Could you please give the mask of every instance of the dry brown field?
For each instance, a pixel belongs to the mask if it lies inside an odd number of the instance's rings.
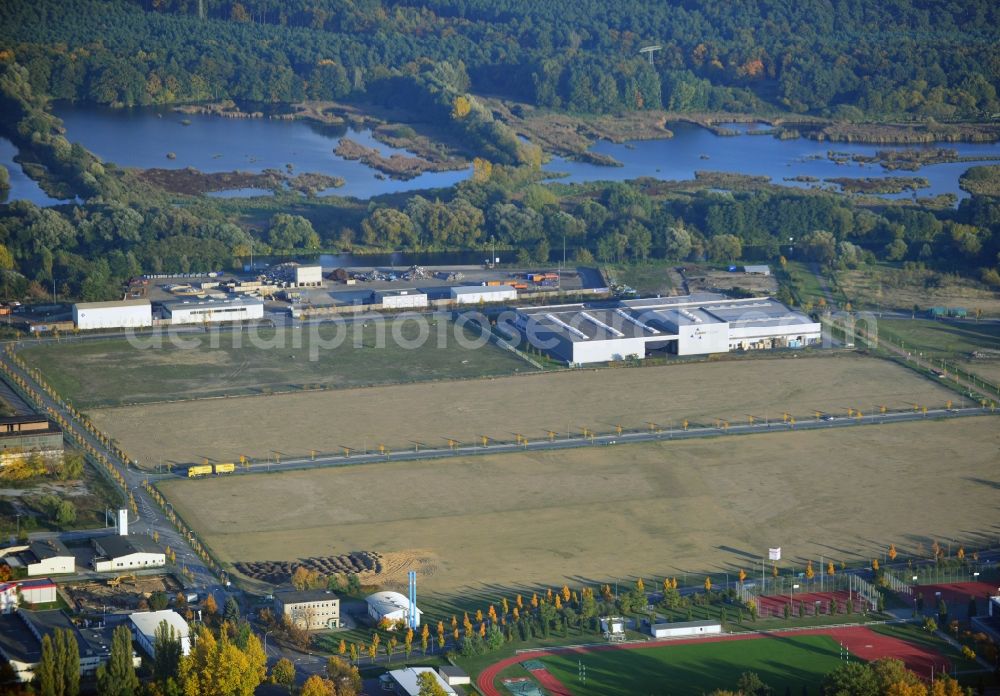
[[[820,557],[851,562],[881,555],[891,541],[904,555],[933,541],[996,542],[1000,527],[996,492],[1000,482],[1000,429],[995,416],[827,430],[775,432],[757,435],[410,462],[388,463],[187,481],[179,478],[160,484],[173,505],[225,562],[293,559],[366,550],[385,554],[394,572],[382,580],[390,587],[406,581],[403,569],[417,568],[424,591],[451,593],[508,587],[692,575],[759,568],[759,556],[770,546],[783,546],[784,567]]]
[[[163,463],[200,463],[202,459],[232,462],[242,454],[259,461],[279,451],[283,459],[318,452],[340,453],[343,447],[372,452],[380,443],[392,450],[447,446],[448,437],[469,445],[484,436],[501,441],[515,441],[517,432],[532,440],[547,437],[547,432],[582,434],[583,429],[610,434],[620,423],[625,429],[648,430],[650,421],[665,430],[688,419],[691,424],[715,424],[717,419],[746,422],[749,414],[759,420],[780,418],[783,411],[809,419],[815,410],[845,415],[848,407],[868,412],[878,403],[893,409],[909,409],[913,403],[942,406],[952,395],[939,386],[887,361],[850,354],[711,362],[637,368],[581,370],[510,377],[144,405],[91,411],[90,416],[97,426],[117,439],[128,453],[148,469]]]
[[[1000,315],[1000,293],[968,278],[936,273],[932,271],[909,271],[881,266],[840,272],[837,277],[847,297],[860,307],[867,302],[868,308],[897,308],[908,312],[917,304],[925,313],[931,306],[962,307],[967,308],[970,318],[977,309],[981,309],[984,317],[995,317]]]

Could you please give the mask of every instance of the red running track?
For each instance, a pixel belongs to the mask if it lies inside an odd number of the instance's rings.
[[[484,696],[505,696],[495,684],[498,674],[512,665],[528,660],[559,654],[581,654],[614,650],[629,650],[699,643],[765,639],[776,636],[813,635],[826,635],[847,646],[851,654],[868,661],[884,657],[891,657],[903,660],[908,667],[919,674],[930,677],[932,666],[938,671],[949,666],[947,660],[938,653],[893,637],[878,634],[863,626],[830,629],[820,628],[774,634],[726,635],[707,638],[678,639],[654,641],[622,645],[601,645],[590,647],[568,648],[534,651],[510,657],[491,665],[481,672],[477,680],[477,686]],[[571,692],[551,674],[545,671],[544,682],[541,671],[531,673],[555,696],[572,696]]]
[[[949,604],[958,602],[967,603],[971,595],[980,600],[994,594],[996,587],[987,583],[975,581],[977,582],[965,582],[919,585],[913,586],[914,596],[918,593],[922,593],[928,608],[935,609],[935,592],[941,591],[943,597]]]

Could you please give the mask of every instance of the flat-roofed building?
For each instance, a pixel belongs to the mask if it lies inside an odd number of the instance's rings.
[[[228,299],[181,300],[163,303],[164,312],[171,325],[230,322],[263,319],[264,302],[256,298],[242,296]]]
[[[39,579],[22,581],[18,583],[18,592],[24,603],[30,605],[50,604],[57,602],[57,586],[50,578],[40,578]]]
[[[700,293],[687,296],[518,308],[515,326],[529,344],[571,364],[583,364],[643,357],[653,351],[664,351],[683,356],[777,348],[801,348],[821,341],[821,324],[771,298],[732,299],[718,294]]]
[[[12,460],[23,458],[35,453],[48,457],[55,457],[63,455],[63,434],[60,428],[43,416],[31,415],[17,415],[19,416],[0,417],[0,465]]]
[[[191,645],[190,629],[183,617],[175,611],[167,609],[158,611],[136,612],[129,615],[129,626],[137,643],[150,657],[155,659],[155,635],[161,624],[165,622],[173,630],[173,634],[181,647],[181,654],[186,656],[190,653]]]
[[[76,328],[83,330],[124,328],[135,328],[152,326],[152,310],[150,301],[145,299],[126,300],[103,302],[77,303],[73,305],[73,322]]]
[[[275,608],[279,615],[285,615],[297,626],[306,630],[318,630],[340,628],[340,601],[337,595],[329,591],[317,589],[315,590],[279,590],[274,593]]]
[[[450,293],[452,301],[457,304],[468,304],[491,303],[513,300],[517,300],[517,290],[509,285],[500,285],[496,286],[457,286],[451,288]]]
[[[62,610],[31,611],[20,609],[10,614],[0,615],[0,655],[8,661],[19,681],[28,683],[34,679],[36,669],[41,659],[41,643],[46,634],[51,637],[57,629],[67,630],[76,639],[79,652],[81,677],[94,674],[99,666],[108,662],[112,638],[112,627],[77,627]],[[140,667],[141,661],[133,652],[132,660],[134,667]]]
[[[399,290],[392,290],[376,291],[373,295],[374,304],[380,304],[385,309],[400,309],[423,308],[428,307],[428,295],[415,289],[403,289]]]

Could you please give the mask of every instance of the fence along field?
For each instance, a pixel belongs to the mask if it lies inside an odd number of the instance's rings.
[[[393,450],[419,447],[446,447],[448,438],[470,445],[484,437],[514,443],[518,434],[532,440],[546,438],[549,430],[559,433],[613,432],[620,423],[625,429],[680,428],[682,422],[713,424],[719,419],[746,423],[749,415],[781,421],[784,410],[800,418],[813,418],[814,410],[845,416],[849,407],[867,413],[882,403],[893,409],[911,409],[913,404],[942,407],[955,396],[938,385],[890,362],[853,355],[712,362],[658,367],[571,371],[489,379],[443,382],[180,403],[142,405],[89,412],[94,424],[118,440],[129,454],[151,469],[160,462],[182,464],[208,459],[229,462],[245,455],[259,461],[278,450],[283,458],[309,455],[311,450],[340,454],[343,447],[372,452],[381,444]]]
[[[753,577],[768,546],[782,545],[787,563],[844,555],[834,561],[865,561],[880,554],[893,541],[904,555],[921,542],[928,549],[932,539],[953,538],[970,546],[995,543],[997,458],[1000,436],[995,415],[970,418],[823,431],[784,432],[742,437],[405,462],[188,481],[176,478],[159,484],[165,496],[224,562],[291,560],[363,550],[383,554],[387,564],[402,556],[419,565],[424,590],[456,593],[485,584],[519,587],[662,577],[738,571],[741,566]],[[972,538],[972,530],[987,530],[991,538]]]

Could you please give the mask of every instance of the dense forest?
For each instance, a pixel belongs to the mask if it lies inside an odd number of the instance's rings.
[[[551,108],[598,113],[650,108],[798,111],[840,118],[986,119],[1000,109],[996,89],[1000,74],[999,10],[987,2],[824,2],[650,3],[628,0],[557,3],[472,0],[287,0],[74,0],[0,3],[0,133],[19,147],[19,164],[49,192],[78,202],[49,209],[18,201],[0,208],[0,296],[44,298],[53,288],[63,297],[114,298],[124,280],[139,273],[206,271],[231,267],[247,254],[311,250],[470,249],[494,243],[517,252],[520,262],[546,262],[563,251],[578,262],[606,261],[775,259],[792,236],[797,257],[846,266],[882,259],[968,273],[1000,286],[1000,200],[992,195],[996,168],[982,168],[973,194],[956,209],[858,201],[841,195],[768,186],[733,186],[732,192],[672,188],[649,181],[571,186],[540,182],[541,151],[518,138],[471,94],[496,94]],[[285,190],[268,201],[233,202],[171,195],[67,140],[48,106],[52,98],[125,105],[225,98],[285,102],[308,98],[401,104],[432,121],[445,124],[478,155],[474,177],[452,189],[376,200],[318,199]],[[652,41],[662,45],[652,65],[637,51]]]
[[[229,98],[262,101],[340,98],[380,91],[379,82],[423,72],[427,64],[446,63],[469,78],[466,90],[496,94],[545,107],[600,113],[637,109],[794,111],[848,119],[894,117],[983,119],[1000,111],[1000,8],[987,0],[944,2],[939,0],[756,2],[589,0],[565,3],[524,0],[256,0],[14,0],[0,4],[0,41],[29,71],[32,88],[56,98],[126,105]],[[661,45],[652,65],[638,51],[649,44]]]
[[[43,209],[21,200],[0,208],[0,295],[43,297],[54,282],[60,295],[90,299],[113,297],[124,280],[141,272],[185,272],[226,269],[248,254],[251,242],[258,253],[323,249],[410,249],[433,250],[480,248],[492,242],[517,251],[521,262],[546,262],[565,245],[571,258],[579,262],[706,259],[723,263],[739,259],[773,259],[785,251],[778,245],[794,236],[797,256],[831,264],[857,264],[876,259],[927,264],[937,268],[975,273],[988,283],[1000,285],[1000,199],[976,194],[954,209],[925,210],[909,205],[866,208],[841,195],[774,187],[721,193],[710,191],[672,191],[653,181],[575,186],[540,184],[537,164],[480,166],[474,177],[452,189],[385,201],[321,200],[287,192],[267,202],[229,203],[198,197],[179,200],[145,184],[131,172],[101,162],[89,152],[59,135],[59,121],[44,110],[45,101],[34,95],[25,68],[8,61],[0,63],[0,107],[17,118],[11,131],[36,165],[87,196],[85,203]]]

